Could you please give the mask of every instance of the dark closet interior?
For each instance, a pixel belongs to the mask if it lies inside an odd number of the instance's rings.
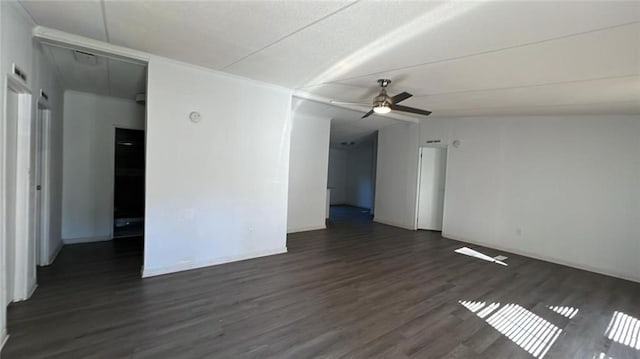
[[[115,142],[115,168],[114,191],[114,238],[140,236],[144,235],[145,177],[145,134],[143,130],[121,129],[116,127]]]

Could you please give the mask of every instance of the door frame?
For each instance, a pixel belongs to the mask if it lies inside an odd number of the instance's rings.
[[[7,269],[4,260],[6,253],[7,238],[5,238],[6,228],[6,216],[3,210],[7,207],[6,198],[6,183],[7,173],[5,173],[6,165],[6,129],[7,103],[8,91],[12,91],[18,94],[17,142],[16,183],[16,212],[15,234],[16,238],[26,238],[26,240],[16,241],[15,246],[16,255],[15,259],[14,298],[7,298],[6,280],[2,280],[2,291],[3,307],[5,302],[25,300],[30,297],[36,287],[35,268],[35,246],[33,232],[30,224],[32,219],[31,214],[30,176],[31,158],[31,118],[32,96],[31,91],[27,84],[12,74],[6,74],[3,86],[5,91],[3,101],[4,107],[1,130],[2,147],[0,184],[0,188],[2,200],[0,212],[1,223],[0,238],[1,242],[0,249],[2,260],[2,278],[6,277]],[[31,270],[33,275],[29,276]]]
[[[417,168],[415,201],[414,216],[414,229],[418,231],[419,213],[420,189],[421,181],[422,159],[421,157],[423,148],[435,148],[442,149],[446,151],[445,160],[445,190],[443,196],[443,225],[446,206],[446,200],[448,184],[447,184],[449,177],[449,166],[450,146],[446,144],[432,144],[430,145],[424,145],[418,147],[417,156]]]
[[[35,125],[34,129],[36,138],[35,151],[35,179],[41,183],[34,183],[41,186],[41,190],[34,189],[33,195],[34,207],[33,218],[34,218],[34,233],[36,244],[37,253],[36,264],[40,266],[46,266],[51,264],[52,259],[50,244],[50,214],[51,192],[51,171],[50,167],[51,155],[51,110],[46,99],[42,95],[38,98],[35,120]],[[38,143],[42,144],[38,154]],[[38,198],[39,200],[39,217],[38,215]],[[39,218],[39,223],[35,222]]]

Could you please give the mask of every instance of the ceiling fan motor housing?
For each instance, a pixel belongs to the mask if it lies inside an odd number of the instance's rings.
[[[378,95],[374,98],[373,105],[374,107],[383,106],[388,106],[392,104],[391,98],[387,95],[386,89],[383,88]]]

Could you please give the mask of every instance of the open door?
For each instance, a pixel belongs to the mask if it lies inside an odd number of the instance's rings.
[[[114,191],[114,219],[113,238],[142,236],[144,232],[145,180],[145,134],[143,130],[139,130],[116,128],[115,133],[115,168]]]
[[[420,149],[420,163],[418,200],[417,221],[417,228],[438,231],[442,230],[444,203],[446,160],[446,149],[442,148],[433,148],[425,147]]]

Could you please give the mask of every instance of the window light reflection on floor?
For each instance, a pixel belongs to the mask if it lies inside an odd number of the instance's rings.
[[[601,353],[597,353],[591,358],[594,359],[615,359],[612,357],[607,355],[607,354],[600,352]]]
[[[486,302],[472,301],[459,301],[459,303],[480,317],[483,318],[491,314],[485,321],[516,344],[536,358],[543,358],[560,334],[562,330],[548,321],[517,304],[507,304],[498,309],[501,303],[492,303],[486,307]]]
[[[565,306],[547,306],[547,308],[557,313],[570,319],[574,318],[577,313],[578,313],[578,309],[573,307]]]
[[[605,332],[605,336],[615,342],[628,346],[637,350],[640,350],[640,319],[633,317],[621,312],[615,311]]]
[[[454,251],[454,252],[477,258],[480,259],[498,264],[505,266],[507,266],[507,264],[502,261],[489,256],[470,248],[466,247],[462,247],[455,250]]]

